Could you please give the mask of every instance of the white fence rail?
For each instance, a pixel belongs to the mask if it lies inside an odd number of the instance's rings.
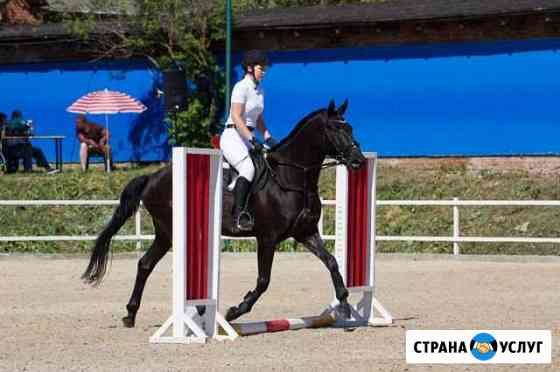
[[[453,207],[453,236],[376,236],[376,241],[406,241],[429,242],[448,242],[453,243],[453,251],[454,255],[460,255],[460,243],[474,242],[481,243],[560,243],[560,238],[552,237],[548,238],[538,237],[489,237],[461,236],[460,231],[460,218],[459,207],[489,207],[493,206],[506,207],[524,206],[531,207],[560,207],[560,201],[512,200],[461,200],[455,198],[452,200],[377,200],[377,206],[432,206]]]
[[[472,242],[483,243],[560,243],[560,238],[556,237],[491,237],[461,236],[460,231],[460,218],[459,207],[488,207],[492,206],[509,207],[521,206],[534,207],[560,207],[560,201],[497,200],[476,201],[470,200],[460,200],[456,198],[452,200],[380,200],[376,203],[378,207],[389,206],[436,206],[453,208],[453,236],[390,236],[376,235],[376,241],[406,241],[429,242],[446,242],[453,243],[453,254],[460,255],[460,243]],[[119,204],[119,200],[0,200],[0,207],[13,206],[115,206]],[[0,242],[33,241],[94,241],[97,236],[85,235],[77,236],[53,235],[51,236],[0,236]],[[141,242],[145,240],[154,240],[154,234],[142,234],[141,209],[135,213],[135,235],[115,235],[112,239],[126,241],[137,241],[137,250],[141,249]],[[335,240],[335,235],[323,235],[323,215],[317,225],[324,240]],[[336,202],[332,200],[322,200],[323,206],[335,206]],[[245,240],[254,238],[234,238],[223,236],[229,240]]]
[[[119,204],[119,200],[0,200],[0,207],[7,206],[115,206]],[[97,236],[85,235],[75,235],[71,236],[63,235],[52,235],[50,236],[0,236],[0,242],[35,241],[92,241],[96,240]],[[152,240],[156,237],[153,234],[144,236],[141,232],[141,211],[139,208],[135,215],[135,235],[116,235],[112,239],[127,241],[136,241],[136,249],[141,250],[141,242],[144,240]]]

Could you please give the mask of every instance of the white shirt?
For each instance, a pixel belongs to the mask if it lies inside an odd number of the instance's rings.
[[[264,91],[261,85],[256,86],[251,77],[246,75],[245,78],[236,83],[233,89],[231,97],[231,104],[236,103],[245,105],[245,110],[242,117],[248,127],[256,127],[258,118],[262,113],[264,109]],[[231,115],[231,106],[230,108],[230,113],[226,124],[234,124]]]

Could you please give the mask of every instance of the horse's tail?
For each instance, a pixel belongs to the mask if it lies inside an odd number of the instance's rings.
[[[108,253],[110,252],[110,244],[112,238],[124,224],[137,210],[141,201],[141,195],[150,176],[140,176],[135,178],[127,184],[121,195],[119,204],[115,210],[110,221],[99,235],[92,251],[90,261],[86,270],[81,278],[87,283],[96,286],[100,284],[107,270]]]

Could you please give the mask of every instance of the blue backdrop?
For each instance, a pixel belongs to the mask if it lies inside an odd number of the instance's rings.
[[[560,154],[559,104],[560,76],[557,72],[560,61],[560,39],[442,44],[277,52],[271,52],[272,66],[268,72],[264,84],[266,95],[265,119],[273,134],[280,139],[303,117],[311,111],[326,106],[331,98],[340,104],[347,97],[350,101],[347,117],[354,127],[356,136],[365,150],[378,152],[382,156],[515,155]],[[163,97],[157,98],[157,88],[161,89],[161,74],[142,61],[42,64],[36,65],[0,66],[0,111],[8,114],[15,109],[23,110],[25,117],[34,120],[37,134],[64,135],[63,153],[65,161],[78,162],[78,144],[74,134],[75,115],[65,112],[66,107],[88,92],[107,88],[125,92],[141,100],[150,110],[140,115],[122,114],[109,116],[116,161],[143,160],[166,160],[169,156],[166,129],[163,123]],[[53,143],[35,142],[44,149],[50,160],[54,159]],[[88,119],[104,124],[104,116],[92,115]],[[241,69],[236,67],[234,80],[241,76]]]
[[[169,154],[166,129],[163,124],[163,115],[162,98],[157,98],[157,87],[161,87],[161,74],[146,63],[134,60],[130,61],[86,63],[28,64],[13,66],[0,66],[0,110],[9,116],[14,109],[22,109],[25,119],[33,119],[36,135],[63,135],[67,137],[63,142],[63,158],[65,162],[79,162],[79,143],[75,136],[75,122],[76,114],[66,113],[66,108],[83,95],[95,90],[109,89],[124,92],[140,100],[147,106],[148,110],[141,114],[123,114],[109,115],[109,120],[114,157],[116,161],[142,160],[147,161],[167,159]],[[54,143],[38,140],[33,144],[42,148],[49,159],[54,160]],[[89,120],[105,125],[105,115],[88,115]]]
[[[339,105],[347,97],[350,101],[347,117],[354,127],[356,135],[364,149],[377,152],[382,156],[496,155],[535,154],[560,154],[560,104],[556,102],[560,92],[560,76],[557,72],[560,65],[560,39],[526,41],[379,47],[272,53],[273,66],[269,71],[264,84],[266,95],[265,117],[275,136],[281,137],[287,134],[299,119],[314,109],[326,106],[332,97]]]

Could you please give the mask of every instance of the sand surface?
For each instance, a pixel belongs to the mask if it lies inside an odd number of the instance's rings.
[[[93,289],[81,283],[79,278],[86,265],[86,257],[68,258],[25,256],[0,256],[0,371],[206,371],[210,370],[261,371],[278,370],[324,371],[485,370],[560,370],[559,354],[560,318],[560,259],[519,262],[505,258],[496,260],[439,258],[418,258],[380,255],[377,268],[378,297],[396,317],[395,327],[382,328],[360,328],[350,332],[334,328],[283,332],[245,337],[232,342],[211,342],[205,345],[152,345],[147,340],[171,313],[171,258],[169,254],[156,269],[147,286],[135,329],[124,329],[121,324],[136,272],[137,259],[130,256],[114,258],[108,277],[100,288]],[[406,329],[551,329],[553,334],[553,365],[549,366],[414,366],[405,364],[404,353]],[[318,314],[331,301],[332,287],[326,270],[318,260],[307,254],[278,254],[275,260],[270,288],[246,319],[270,319]],[[228,305],[236,304],[256,282],[256,258],[254,254],[225,254],[222,261],[222,313]]]

